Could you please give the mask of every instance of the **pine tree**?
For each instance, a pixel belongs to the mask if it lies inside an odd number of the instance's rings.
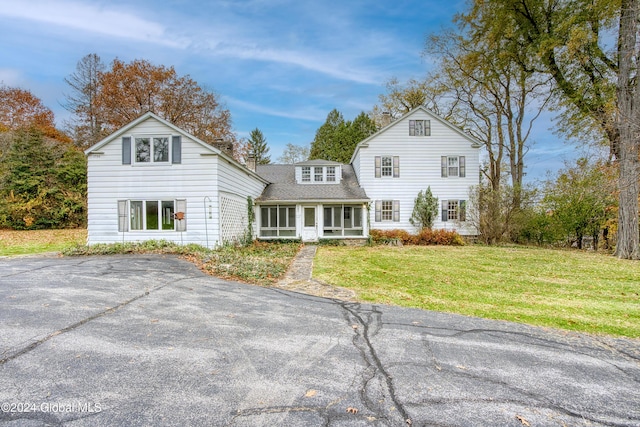
[[[256,128],[250,132],[250,137],[248,142],[249,148],[249,152],[255,156],[256,164],[263,165],[271,163],[270,155],[267,155],[269,151],[269,147],[267,146],[267,142],[262,132],[257,128]]]

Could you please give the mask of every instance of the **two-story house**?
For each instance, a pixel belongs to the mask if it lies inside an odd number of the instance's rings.
[[[417,231],[410,221],[413,211],[415,199],[420,191],[430,187],[433,195],[439,199],[440,210],[434,229],[454,229],[464,235],[474,235],[478,233],[467,220],[468,201],[471,188],[479,185],[480,173],[479,152],[482,144],[458,128],[423,107],[418,107],[358,144],[352,157],[351,161],[359,183],[371,200],[370,224],[372,229],[402,229],[412,232]]]
[[[147,113],[87,150],[88,162],[88,244],[163,239],[180,243],[194,243],[211,247],[242,238],[249,228],[250,211],[255,213],[254,236],[263,239],[285,239],[300,238],[304,241],[323,239],[367,239],[370,228],[417,230],[409,222],[417,193],[429,187],[441,203],[441,212],[435,228],[455,229],[462,234],[476,234],[466,220],[470,187],[479,184],[479,143],[441,118],[419,107],[358,144],[349,165],[323,160],[313,160],[290,165],[260,165],[256,168],[241,165],[230,156],[200,140],[152,113]]]

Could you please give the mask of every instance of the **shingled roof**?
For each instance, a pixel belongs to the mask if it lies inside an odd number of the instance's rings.
[[[352,165],[341,165],[342,175],[341,183],[331,184],[297,184],[295,177],[295,165],[267,164],[269,165],[257,165],[256,172],[260,177],[270,182],[256,202],[297,202],[301,201],[340,202],[364,202],[369,201],[364,189],[360,187]],[[339,164],[332,161],[331,164]]]

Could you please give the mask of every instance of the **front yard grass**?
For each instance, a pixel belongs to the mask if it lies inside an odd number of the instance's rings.
[[[0,230],[0,256],[7,256],[42,253],[47,252],[58,252],[68,247],[86,243],[87,236],[87,229],[62,229],[60,230]]]
[[[593,253],[538,248],[469,246],[457,247],[442,246],[424,247],[413,246],[397,247],[378,246],[374,247],[320,247],[315,258],[313,277],[331,284],[354,290],[361,301],[427,309],[585,332],[640,338],[640,262],[615,259],[611,256]]]

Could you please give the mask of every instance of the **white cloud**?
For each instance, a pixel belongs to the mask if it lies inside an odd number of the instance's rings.
[[[278,110],[260,105],[225,96],[224,99],[230,105],[246,110],[271,116],[310,121],[322,121],[325,119],[326,113],[317,109],[297,109],[294,111],[286,111]]]
[[[165,27],[161,24],[144,19],[128,12],[111,9],[107,6],[83,3],[76,1],[54,1],[38,0],[22,1],[0,0],[0,16],[35,21],[87,32],[180,48],[186,47],[186,42],[166,34]]]
[[[0,85],[13,86],[19,86],[24,82],[23,76],[21,72],[17,70],[8,68],[0,68]]]

